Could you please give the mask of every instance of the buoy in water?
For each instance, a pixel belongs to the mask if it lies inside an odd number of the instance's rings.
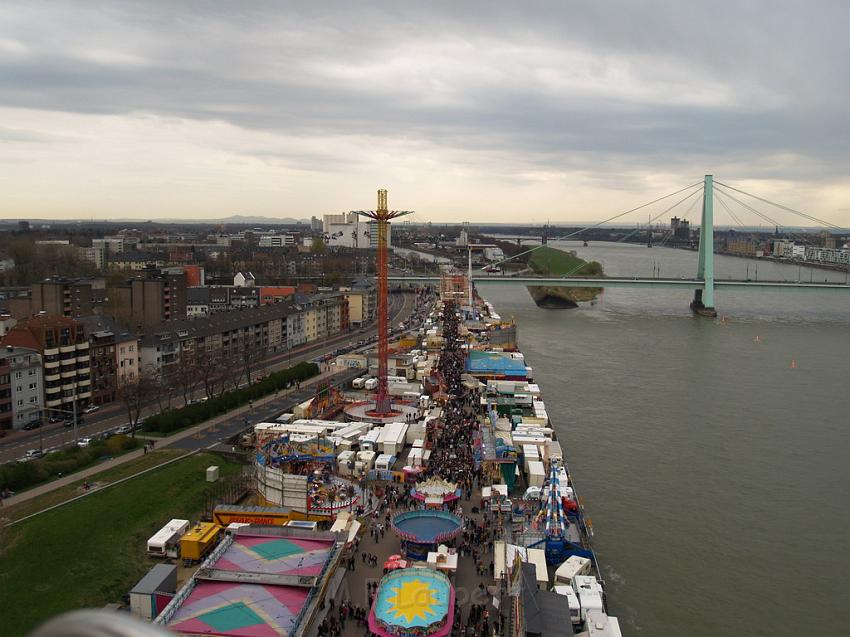
[[[791,369],[796,369],[797,366],[796,361],[795,359],[792,359],[790,366]]]

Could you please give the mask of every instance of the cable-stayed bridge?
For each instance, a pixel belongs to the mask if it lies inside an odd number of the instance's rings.
[[[685,217],[701,198],[702,204],[696,277],[692,278],[676,278],[612,276],[575,276],[570,272],[561,277],[543,276],[495,276],[482,271],[473,272],[470,258],[468,275],[471,282],[476,281],[508,285],[587,288],[653,288],[694,290],[691,306],[696,313],[715,317],[715,289],[758,291],[791,289],[818,292],[827,292],[850,295],[850,287],[847,283],[827,282],[822,283],[785,281],[716,279],[714,267],[714,200],[740,225],[744,225],[729,205],[732,201],[777,228],[783,225],[766,213],[741,199],[739,195],[747,196],[823,226],[839,229],[836,225],[783,205],[719,182],[715,182],[712,175],[706,175],[704,180],[564,236],[548,238],[553,241],[575,238],[587,230],[598,227],[659,202],[684,193],[688,193],[648,220],[650,224],[681,205],[689,204]],[[439,282],[439,276],[390,276],[388,281],[399,284],[406,283]],[[491,265],[498,265],[537,250],[541,244]]]

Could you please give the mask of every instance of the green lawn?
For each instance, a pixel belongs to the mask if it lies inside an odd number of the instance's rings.
[[[212,454],[197,454],[162,468],[3,530],[0,536],[0,598],[4,602],[2,635],[23,635],[44,620],[62,612],[83,607],[99,608],[110,602],[118,602],[153,564],[145,555],[145,541],[171,518],[183,518],[196,521],[203,508],[205,491],[209,485],[205,481],[204,469],[211,464],[219,465],[222,476],[238,473],[241,466]]]
[[[597,275],[602,274],[601,266],[596,262],[587,262],[566,252],[547,246],[542,246],[529,254],[529,265],[539,274],[558,276],[570,274],[575,275]]]

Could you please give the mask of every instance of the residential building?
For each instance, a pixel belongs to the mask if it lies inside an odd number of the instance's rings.
[[[110,256],[108,260],[108,265],[110,269],[119,270],[140,271],[153,267],[160,268],[166,265],[165,259],[162,255],[144,252],[121,252]]]
[[[178,320],[186,317],[186,293],[185,274],[164,274],[149,272],[145,276],[132,279],[126,284],[109,288],[109,313],[123,326],[140,331],[159,324],[164,321]]]
[[[371,281],[359,281],[344,291],[345,297],[348,303],[349,320],[351,324],[358,327],[370,323],[375,319],[375,315],[377,304],[377,294],[375,286]]]
[[[289,247],[294,247],[298,242],[299,235],[296,233],[283,233],[281,234],[273,233],[259,235],[258,247],[274,247],[278,248]]]
[[[292,304],[283,302],[267,306],[236,311],[213,313],[206,317],[171,322],[149,332],[139,340],[141,370],[159,371],[176,364],[183,355],[192,356],[207,355],[220,351],[233,360],[236,367],[246,347],[254,348],[258,354],[264,355],[286,349],[288,336],[287,323],[291,315],[302,311]]]
[[[250,272],[237,272],[233,279],[233,283],[234,287],[253,287],[255,284],[255,279],[254,275]]]
[[[837,248],[828,248],[813,246],[805,246],[805,260],[846,266],[850,265],[850,250]]]
[[[44,371],[44,404],[47,409],[56,409],[70,412],[75,402],[78,408],[89,403],[91,396],[91,375],[89,345],[84,324],[78,320],[68,317],[37,316],[22,321],[9,331],[2,342],[3,346],[23,347],[34,350],[41,354]]]
[[[78,319],[85,325],[90,345],[92,393],[91,402],[97,406],[116,400],[118,388],[123,384],[137,380],[138,366],[137,337],[109,317],[93,315]]]
[[[42,369],[42,358],[37,351],[31,349],[8,346],[0,352],[0,358],[5,358],[10,364],[10,379],[13,420],[12,428],[19,429],[32,422],[39,422],[42,417],[42,411],[44,407],[44,391]]]
[[[349,329],[348,301],[343,293],[330,293],[311,297],[309,301],[304,307],[304,329],[306,342],[311,342],[329,337]]]
[[[261,286],[259,289],[259,303],[262,305],[266,305],[281,301],[290,298],[295,294],[296,288],[293,286]]]
[[[211,288],[205,287],[189,287],[187,290],[187,298],[186,313],[189,318],[211,314],[210,298]]]
[[[28,296],[15,297],[8,302],[10,315],[18,319],[24,319],[43,312],[46,316],[81,316],[94,313],[96,307],[102,304],[103,287],[104,283],[103,279],[67,279],[63,277],[54,277],[31,285]]]
[[[75,247],[76,254],[80,259],[91,263],[99,270],[104,269],[105,259],[104,249],[101,247]]]

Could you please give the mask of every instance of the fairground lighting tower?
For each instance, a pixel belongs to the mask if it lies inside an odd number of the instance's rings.
[[[387,244],[388,226],[390,220],[413,213],[410,211],[390,211],[387,207],[387,190],[381,188],[378,192],[378,205],[375,211],[361,211],[357,214],[376,221],[377,231],[377,273],[378,289],[377,294],[378,312],[378,382],[374,412],[369,415],[384,416],[392,415],[392,407],[388,389],[387,377],[388,373],[388,256]]]

